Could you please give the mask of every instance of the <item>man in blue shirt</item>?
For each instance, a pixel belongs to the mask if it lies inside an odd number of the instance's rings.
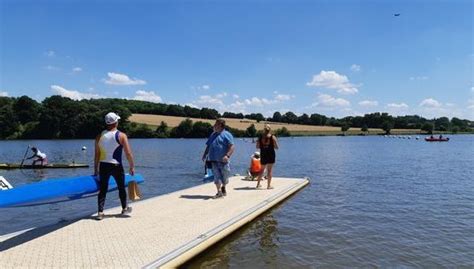
[[[225,120],[221,119],[217,119],[214,125],[214,132],[211,134],[206,143],[206,148],[201,160],[206,161],[206,159],[212,163],[212,168],[214,176],[214,182],[217,189],[217,193],[213,198],[220,198],[226,195],[226,189],[225,187],[228,182],[230,171],[229,160],[234,151],[234,143],[232,134],[225,129]]]

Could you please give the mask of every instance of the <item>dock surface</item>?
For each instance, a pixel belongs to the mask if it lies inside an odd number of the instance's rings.
[[[211,199],[216,192],[214,184],[205,184],[133,203],[133,211],[130,217],[123,217],[119,215],[121,208],[112,208],[105,211],[105,219],[98,221],[92,216],[34,229],[24,233],[0,238],[0,268],[16,268],[20,267],[41,268],[89,268],[93,267],[110,268],[141,268],[176,267],[190,259],[302,188],[309,183],[309,179],[275,178],[271,181],[274,189],[266,190],[266,181],[262,182],[263,189],[255,189],[256,182],[242,180],[242,176],[231,177],[227,190],[228,194],[225,198]],[[112,192],[109,196],[118,194]]]

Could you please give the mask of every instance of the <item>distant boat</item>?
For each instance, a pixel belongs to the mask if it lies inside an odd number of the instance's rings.
[[[99,182],[97,177],[93,176],[80,176],[76,177],[49,179],[34,183],[21,185],[17,187],[12,187],[4,178],[0,177],[0,208],[7,207],[29,206],[54,203],[84,198],[96,195],[99,189]],[[134,181],[138,183],[143,183],[144,179],[141,175],[135,174],[134,176],[128,175],[125,176],[125,185],[128,186],[129,182]],[[118,189],[115,180],[111,178],[109,182],[108,192]]]
[[[56,169],[77,168],[86,168],[90,166],[86,164],[74,163],[64,164],[58,163],[54,164],[38,165],[22,165],[18,163],[0,163],[0,169]]]
[[[426,136],[425,141],[430,142],[445,142],[449,141],[449,138],[445,138],[433,137],[427,137]]]

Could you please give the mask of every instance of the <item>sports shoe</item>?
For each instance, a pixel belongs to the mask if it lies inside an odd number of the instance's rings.
[[[104,215],[105,216],[103,212],[99,212],[96,217],[96,220],[100,220],[99,221],[104,219]]]
[[[223,186],[221,187],[222,193],[222,195],[225,196],[227,195],[225,186]]]
[[[129,206],[123,209],[122,210],[121,214],[123,215],[127,215],[131,213],[132,211],[132,207]]]
[[[213,198],[214,199],[223,198],[223,196],[224,196],[222,192],[218,192]]]

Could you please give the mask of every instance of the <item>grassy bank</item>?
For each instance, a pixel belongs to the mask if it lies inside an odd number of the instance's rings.
[[[341,135],[342,133],[340,127],[326,126],[319,126],[268,122],[274,130],[283,128],[284,127],[288,129],[293,136],[310,136]],[[171,128],[178,126],[182,121],[186,119],[185,117],[168,116],[160,115],[138,114],[132,114],[129,119],[130,121],[147,125],[154,130],[163,121]],[[249,119],[231,119],[226,119],[226,122],[229,127],[244,131],[252,124],[254,124],[257,130],[263,130],[264,123]],[[423,132],[419,129],[392,129],[391,133],[397,135],[421,134]],[[364,135],[360,128],[350,128],[346,133],[346,135]],[[373,128],[369,128],[367,135],[375,135],[384,134],[383,129]],[[189,118],[194,122],[201,121],[213,124],[214,120],[195,118]]]

